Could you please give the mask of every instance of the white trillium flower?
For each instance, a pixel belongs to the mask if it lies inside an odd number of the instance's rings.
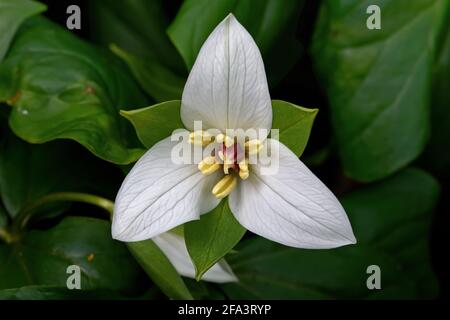
[[[155,145],[137,162],[124,181],[116,198],[111,235],[116,239],[129,242],[150,239],[166,239],[156,241],[182,275],[193,276],[194,272],[192,262],[176,263],[169,257],[178,255],[174,245],[168,250],[170,239],[166,232],[189,221],[196,220],[216,207],[223,198],[228,196],[229,207],[237,220],[242,226],[256,234],[288,246],[313,249],[332,248],[356,242],[351,226],[344,210],[332,192],[281,142],[268,138],[247,141],[244,145],[237,145],[236,140],[226,135],[229,129],[257,130],[264,129],[270,131],[272,123],[272,107],[262,57],[252,37],[231,13],[212,32],[202,47],[185,85],[181,106],[181,118],[186,128],[190,130],[190,142],[206,145],[213,142],[223,144],[221,158],[231,153],[231,163],[218,161],[218,156],[211,156],[196,164],[186,164],[172,161],[171,154],[177,142],[168,137]],[[278,171],[274,174],[264,174],[263,164],[250,164],[247,160],[248,154],[257,153],[266,148],[271,150],[271,157],[278,158]],[[221,282],[236,279],[227,267],[221,269],[217,264],[208,280]],[[194,121],[201,121],[204,129],[218,129],[221,133],[215,136],[210,136],[204,132],[194,131]],[[184,242],[179,247],[178,262],[189,258]],[[240,150],[241,156],[239,160],[236,151]],[[220,271],[229,274],[227,279]]]

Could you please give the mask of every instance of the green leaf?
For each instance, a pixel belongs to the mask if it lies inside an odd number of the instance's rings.
[[[123,110],[119,113],[131,122],[135,129],[138,137],[142,144],[148,148],[152,147],[153,145],[161,140],[170,136],[174,130],[184,128],[180,115],[181,100],[174,100],[161,103],[148,107],[135,110],[125,111]]]
[[[176,72],[185,71],[181,57],[171,42],[166,33],[169,21],[165,14],[161,0],[154,0],[150,1],[142,0],[98,0],[100,1],[89,1],[89,17],[92,22],[90,26],[90,31],[95,41],[107,47],[114,44],[136,57],[154,61],[160,65]]]
[[[199,282],[193,279],[185,278],[185,282],[195,300],[224,300],[226,297],[223,291],[217,286],[213,283],[204,281]]]
[[[189,300],[193,298],[179,274],[164,254],[154,242],[150,239],[144,241],[127,243],[129,249],[132,254],[156,285],[171,299],[178,299]]]
[[[55,286],[37,286],[27,286],[19,288],[7,289],[0,290],[0,300],[60,300],[75,299],[79,299],[85,294],[85,290],[69,290],[66,288]]]
[[[212,31],[229,13],[233,13],[241,24],[245,27],[255,40],[265,61],[269,81],[273,84],[279,81],[298,59],[300,54],[300,45],[295,38],[298,17],[304,2],[296,0],[217,0],[212,2],[207,0],[185,0],[177,15],[167,31],[172,41],[182,56],[188,68],[191,68],[202,45]]]
[[[447,31],[444,39],[442,48],[440,52],[434,69],[433,88],[431,111],[431,123],[432,123],[430,140],[425,153],[425,162],[430,171],[439,175],[450,177],[450,150],[447,146],[450,139],[450,109],[449,111],[450,101],[450,31]],[[450,18],[448,20],[450,24]]]
[[[66,288],[55,286],[25,286],[20,288],[6,289],[0,290],[0,300],[117,300],[130,299],[130,297],[110,290],[69,290]],[[148,292],[142,297],[131,297],[133,299],[137,298],[141,299],[144,298],[154,298],[154,294],[152,292]]]
[[[114,0],[112,1],[93,1],[89,3],[90,9],[89,16],[93,22],[91,31],[96,41],[106,46],[110,46],[115,53],[125,61],[144,90],[157,101],[163,101],[175,99],[180,99],[186,77],[186,72],[181,57],[170,41],[165,31],[168,24],[160,1],[148,1]]]
[[[328,95],[332,113],[332,120],[340,154],[345,171],[349,176],[362,181],[372,181],[385,177],[402,168],[415,159],[422,151],[429,135],[429,118],[430,76],[432,64],[436,49],[436,38],[443,25],[446,9],[450,3],[446,1],[422,0],[377,1],[365,0],[329,0],[323,2],[313,40],[312,52],[317,70]],[[382,26],[380,30],[370,30],[364,26],[367,17],[364,12],[370,4],[378,4],[382,13]]]
[[[113,179],[115,175],[120,179],[120,172],[115,168],[109,166],[93,156],[76,144],[68,141],[56,141],[40,145],[30,145],[17,138],[9,132],[5,132],[4,138],[0,145],[0,180],[1,198],[7,210],[12,218],[16,217],[19,211],[26,205],[49,193],[67,191],[82,191],[110,197],[114,197],[120,182]],[[59,210],[62,204],[58,204],[55,209]]]
[[[238,243],[245,233],[246,229],[240,225],[233,215],[228,205],[228,201],[224,198],[217,207],[210,212],[201,216],[200,220],[190,222],[184,225],[184,232],[186,244],[188,251],[196,269],[196,279],[199,281],[206,271],[208,271],[211,267],[228,253]]]
[[[137,80],[146,92],[157,101],[164,101],[176,99],[181,99],[182,94],[185,82],[185,78],[180,76],[151,59],[138,58],[138,57],[132,55],[116,46],[112,45],[111,50],[124,60],[129,66]]]
[[[0,229],[1,229],[7,226],[8,222],[8,216],[6,211],[1,202],[0,203]]]
[[[301,156],[307,144],[314,120],[319,109],[307,109],[282,100],[272,100],[273,116],[272,129],[279,129],[279,140],[295,153],[297,156]]]
[[[56,226],[48,230],[33,230],[25,234],[21,235],[20,239],[13,243],[0,245],[0,260],[2,264],[0,271],[0,289],[15,288],[30,285],[46,285],[62,287],[66,288],[66,281],[70,275],[66,273],[68,265],[78,265],[81,270],[81,288],[85,290],[108,289],[131,293],[141,286],[143,278],[142,271],[130,255],[125,245],[111,239],[109,222],[97,219],[82,217],[66,217]]]
[[[353,227],[358,244],[330,250],[308,250],[286,247],[261,238],[256,238],[243,242],[236,254],[229,255],[227,259],[240,280],[238,284],[226,284],[222,286],[229,298],[301,299],[372,298],[390,299],[421,298],[433,298],[437,295],[436,280],[430,264],[428,243],[431,214],[439,193],[438,185],[432,177],[422,171],[415,169],[407,169],[386,180],[358,190],[344,197],[342,201]],[[378,265],[381,269],[381,290],[367,290],[366,281],[369,276],[366,271],[369,265]]]
[[[17,30],[22,23],[28,18],[46,10],[46,6],[38,2],[26,0],[0,0],[0,62],[2,61]]]
[[[100,158],[119,164],[126,164],[134,161],[142,155],[143,150],[139,148],[137,140],[129,124],[119,116],[119,109],[143,105],[145,101],[139,90],[123,65],[109,55],[77,38],[69,32],[42,18],[30,18],[18,34],[7,58],[0,67],[0,101],[6,101],[13,106],[9,121],[10,126],[16,135],[31,143],[41,143],[62,138],[75,140]]]

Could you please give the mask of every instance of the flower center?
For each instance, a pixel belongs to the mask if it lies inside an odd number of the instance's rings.
[[[262,149],[262,142],[257,139],[247,140],[242,147],[235,139],[221,133],[215,136],[213,136],[204,131],[196,131],[189,134],[189,143],[199,146],[205,146],[215,142],[217,146],[211,154],[203,159],[198,165],[198,169],[205,175],[209,175],[219,170],[223,170],[224,176],[213,188],[212,192],[217,198],[221,199],[230,194],[237,184],[238,177],[243,180],[247,179],[250,174],[249,161],[249,156],[257,154]]]

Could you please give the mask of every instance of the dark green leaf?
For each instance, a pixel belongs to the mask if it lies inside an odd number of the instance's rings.
[[[186,284],[193,296],[195,300],[202,300],[206,299],[211,300],[222,300],[226,298],[223,291],[213,283],[202,281],[199,282],[193,279],[185,278],[184,280]]]
[[[267,75],[271,83],[277,83],[297,60],[300,54],[300,45],[295,38],[295,30],[299,13],[303,5],[303,1],[296,0],[217,0],[212,2],[207,0],[186,0],[183,4],[174,20],[168,29],[168,33],[172,41],[179,51],[190,70],[202,45],[212,31],[229,13],[233,13],[239,21],[249,32],[253,37],[258,45],[266,64]]]
[[[199,281],[205,272],[210,269],[213,265],[226,255],[242,238],[246,231],[234,217],[228,205],[228,200],[222,200],[218,206],[210,212],[201,216],[201,219],[187,223],[184,227],[184,232],[186,244],[188,251],[196,269],[196,278]]]
[[[228,296],[234,298],[298,299],[315,298],[433,298],[437,294],[436,281],[429,262],[428,241],[431,213],[438,196],[439,187],[432,177],[417,169],[406,169],[389,179],[354,192],[343,198],[342,202],[347,212],[355,233],[358,244],[330,250],[307,250],[285,247],[261,238],[252,239],[243,243],[238,253],[228,256],[227,259],[240,280],[239,284],[227,284],[223,286]],[[381,290],[367,290],[366,281],[369,276],[366,272],[369,265],[378,265],[381,269]]]
[[[142,59],[150,60],[155,62],[161,66],[176,71],[184,71],[182,60],[180,56],[168,37],[166,31],[169,21],[164,12],[162,5],[162,0],[98,0],[100,1],[89,1],[89,17],[92,22],[90,26],[93,37],[95,41],[107,47],[114,44],[132,55]]]
[[[41,143],[56,139],[72,139],[80,143],[100,158],[121,164],[133,162],[142,155],[142,150],[136,147],[138,143],[130,125],[119,116],[119,109],[139,106],[145,103],[140,92],[127,71],[114,57],[100,51],[77,38],[68,31],[61,28],[42,18],[31,18],[18,34],[16,40],[10,50],[8,57],[0,67],[0,101],[6,101],[13,106],[9,121],[10,127],[21,138],[32,143]]]
[[[141,296],[135,297],[130,297],[111,290],[69,290],[66,288],[55,286],[25,286],[25,287],[10,289],[6,289],[0,290],[0,300],[120,300],[134,298],[132,299],[154,298],[155,294],[150,291]]]
[[[9,245],[5,244],[0,245],[0,260],[2,264],[0,270],[0,289],[16,288],[28,285],[46,285],[62,287],[66,288],[66,280],[71,275],[66,273],[69,265],[78,265],[81,270],[81,288],[85,290],[106,289],[117,290],[125,292],[134,291],[142,281],[142,271],[130,255],[125,245],[111,239],[109,222],[97,219],[81,217],[67,217],[55,227],[45,231],[35,230],[21,236],[19,240]]]
[[[297,106],[288,102],[280,100],[272,100],[273,116],[272,128],[279,129],[279,140],[300,157],[307,144],[314,120],[319,109],[309,109]]]
[[[442,48],[437,59],[434,71],[433,88],[431,112],[431,121],[432,125],[430,142],[425,154],[427,167],[433,172],[450,177],[450,148],[447,147],[450,140],[450,31],[447,31],[444,39]],[[448,20],[450,24],[450,18]],[[450,17],[450,8],[449,15]]]
[[[8,222],[8,216],[6,211],[1,202],[0,203],[0,229],[1,229],[7,226]]]
[[[183,89],[186,79],[180,76],[151,59],[136,57],[114,45],[111,48],[113,52],[123,59],[128,65],[136,78],[146,92],[157,101],[164,101],[176,99],[181,99]]]
[[[449,2],[436,0],[402,0],[394,1],[326,0],[322,6],[313,41],[312,51],[316,67],[327,92],[331,106],[332,120],[340,154],[344,168],[347,174],[356,179],[364,181],[371,181],[385,177],[408,164],[421,153],[427,140],[429,132],[429,108],[431,63],[435,55],[436,47],[436,38],[443,25],[444,18]],[[371,30],[366,27],[366,19],[370,16],[365,14],[367,7],[373,4],[379,5],[382,13],[381,30]]]
[[[52,192],[73,191],[79,191],[90,192],[109,197],[114,197],[120,182],[113,179],[116,169],[118,177],[122,176],[116,168],[111,168],[74,143],[66,141],[56,141],[40,145],[31,145],[24,142],[7,132],[0,146],[0,180],[1,198],[11,217],[15,217],[24,206],[37,199]]]
[[[130,251],[155,284],[171,299],[193,299],[187,287],[178,273],[164,254],[154,242],[150,238],[149,240],[137,242],[132,242],[127,244]]]
[[[406,169],[387,180],[353,193],[342,199],[343,206],[347,210],[351,222],[354,227],[355,235],[359,243],[373,246],[383,251],[397,259],[401,270],[414,285],[418,293],[418,297],[426,298],[434,297],[437,293],[437,283],[430,264],[429,241],[429,235],[432,218],[432,212],[439,197],[439,186],[433,177],[418,169]]]
[[[106,46],[112,45],[113,51],[126,62],[145,91],[157,101],[163,101],[175,99],[180,99],[186,77],[182,59],[170,41],[165,31],[168,24],[161,5],[161,1],[150,1],[142,0],[136,1],[124,0],[115,0],[111,1],[93,1],[89,2],[91,10],[89,16],[92,20],[92,32],[95,40]]]
[[[121,111],[121,115],[128,119],[133,125],[139,138],[143,145],[149,148],[161,140],[170,136],[174,130],[179,129],[184,127],[180,115],[181,100],[174,100],[157,104],[149,107],[128,111]]]
[[[27,0],[0,0],[0,62],[2,61],[17,30],[24,21],[31,16],[37,14],[46,10],[46,6],[38,2]]]

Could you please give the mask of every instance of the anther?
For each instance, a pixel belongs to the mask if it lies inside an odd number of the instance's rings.
[[[220,134],[216,136],[216,141],[219,143],[224,143],[227,148],[232,146],[234,144],[234,140],[228,136],[223,134]]]
[[[249,171],[247,161],[244,160],[240,162],[239,165],[239,169],[242,171],[247,171],[247,172]]]
[[[248,178],[249,176],[249,170],[247,162],[244,160],[239,163],[239,174],[240,178],[244,180]]]
[[[197,130],[199,131],[191,132],[189,135],[189,143],[192,144],[199,146],[203,146],[207,145],[212,142],[213,136],[212,136],[208,133],[207,132],[202,130]]]
[[[245,149],[248,153],[249,155],[253,155],[258,153],[262,148],[263,147],[263,143],[261,141],[257,139],[252,139],[254,140],[250,140],[245,143]]]
[[[249,176],[249,171],[244,171],[240,170],[239,172],[239,176],[242,180],[246,180]]]
[[[215,172],[220,169],[220,164],[216,162],[216,160],[214,156],[211,156],[207,157],[201,161],[200,161],[198,165],[198,169],[205,175],[209,175]]]
[[[217,197],[215,198],[221,199],[229,195],[231,192],[235,187],[237,183],[237,179],[235,175],[225,175],[213,188],[212,193]]]

